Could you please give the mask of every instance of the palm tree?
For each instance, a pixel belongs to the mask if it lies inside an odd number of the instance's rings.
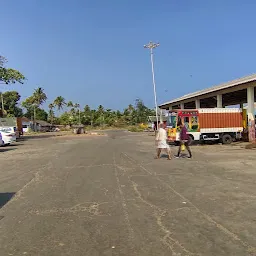
[[[74,106],[74,108],[78,108],[76,109],[80,108],[80,104],[79,103],[75,103]]]
[[[70,101],[67,103],[67,107],[71,107],[70,108],[74,107],[74,105],[72,101]]]
[[[39,87],[36,89],[35,89],[32,96],[34,100],[34,105],[35,103],[38,107],[44,103],[47,99],[46,93],[45,93],[43,88]]]
[[[89,113],[91,110],[89,106],[90,105],[86,105],[84,108],[84,112]]]
[[[104,112],[104,108],[101,104],[100,106],[99,104],[98,109],[97,111],[101,114]]]
[[[75,103],[74,106],[74,108],[78,110],[78,112],[79,124],[81,124],[81,116],[80,112],[81,114],[80,109],[80,104],[79,103]]]
[[[54,109],[54,104],[52,103],[51,102],[48,106],[49,109],[52,110]]]
[[[57,108],[59,110],[64,109],[62,108],[66,105],[65,100],[62,96],[58,96],[54,101],[54,103],[53,103]]]
[[[134,110],[134,108],[132,104],[129,104],[128,109],[129,113],[131,114]]]
[[[53,108],[54,110],[54,104],[52,103],[50,103],[48,107],[49,107],[49,117],[51,121],[51,126],[53,123],[54,113]]]
[[[36,89],[35,89],[31,97],[31,102],[34,109],[34,130],[36,130],[35,124],[36,116],[36,108],[39,108],[41,104],[42,105],[47,99],[47,97],[45,93],[43,88],[39,87]]]

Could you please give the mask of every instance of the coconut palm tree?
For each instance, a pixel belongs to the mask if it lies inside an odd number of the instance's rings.
[[[46,93],[45,93],[43,88],[39,87],[36,89],[35,89],[32,96],[34,100],[34,104],[38,106],[38,107],[44,103],[47,99],[47,97]]]
[[[89,105],[86,105],[84,108],[84,112],[89,113],[91,110]]]
[[[78,114],[79,124],[81,123],[81,117],[80,104],[79,103],[75,103],[74,106],[74,108],[78,110]]]
[[[36,113],[36,109],[40,107],[40,105],[41,105],[47,100],[47,96],[46,93],[45,93],[43,88],[39,87],[36,89],[35,89],[31,97],[31,102],[34,109],[34,129],[36,129],[35,127]]]
[[[58,110],[64,109],[63,108],[66,104],[65,100],[62,96],[58,96],[54,101],[54,106],[56,106]]]
[[[51,126],[53,124],[54,114],[54,110],[53,112],[54,106],[53,102],[52,104],[51,102],[48,107],[49,107],[49,117],[51,121]]]
[[[104,107],[101,105],[99,105],[97,110],[98,112],[98,113],[102,114],[104,111]]]
[[[67,107],[71,107],[70,108],[74,107],[74,105],[72,101],[70,101],[67,103]]]
[[[51,102],[48,106],[49,109],[52,110],[54,109],[54,104],[52,103]]]

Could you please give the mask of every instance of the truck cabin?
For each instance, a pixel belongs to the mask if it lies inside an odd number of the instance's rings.
[[[180,123],[184,123],[188,131],[198,131],[199,127],[199,114],[197,110],[173,110],[169,112],[168,121],[167,127],[176,129],[178,128]]]

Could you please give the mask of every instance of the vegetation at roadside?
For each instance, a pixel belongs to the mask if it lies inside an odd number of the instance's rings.
[[[48,97],[46,93],[42,87],[38,87],[33,91],[32,95],[27,98],[20,104],[21,95],[16,91],[8,91],[0,94],[1,98],[1,117],[20,117],[24,116],[33,120],[33,119],[47,121],[54,125],[84,125],[88,129],[105,129],[110,127],[113,128],[127,128],[131,131],[141,131],[145,129],[145,126],[141,126],[142,123],[147,123],[148,116],[154,115],[154,111],[146,106],[141,99],[136,99],[134,104],[129,104],[123,111],[117,110],[107,109],[100,104],[97,109],[93,109],[88,105],[82,106],[78,103],[67,100],[61,95],[57,96],[53,102],[49,104],[47,111],[43,107]],[[17,83],[23,84],[25,80],[25,76],[16,70],[6,67],[7,60],[4,57],[0,56],[0,83],[6,84]],[[56,111],[61,112],[59,116],[56,115]]]
[[[2,93],[1,91],[0,96],[1,100],[0,109],[1,109],[0,114],[2,116],[18,116],[16,117],[22,116],[22,109],[18,107],[18,101],[20,100],[20,96],[18,92],[14,91],[10,91],[8,92]],[[7,62],[6,58],[0,55],[0,84],[13,84],[17,82],[18,83],[23,84],[25,80],[25,76],[20,72],[17,70],[10,68],[6,67]]]

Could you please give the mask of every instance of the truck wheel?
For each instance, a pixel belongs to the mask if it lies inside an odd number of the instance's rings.
[[[231,135],[227,134],[224,134],[222,138],[222,143],[225,144],[231,144],[233,140]]]

